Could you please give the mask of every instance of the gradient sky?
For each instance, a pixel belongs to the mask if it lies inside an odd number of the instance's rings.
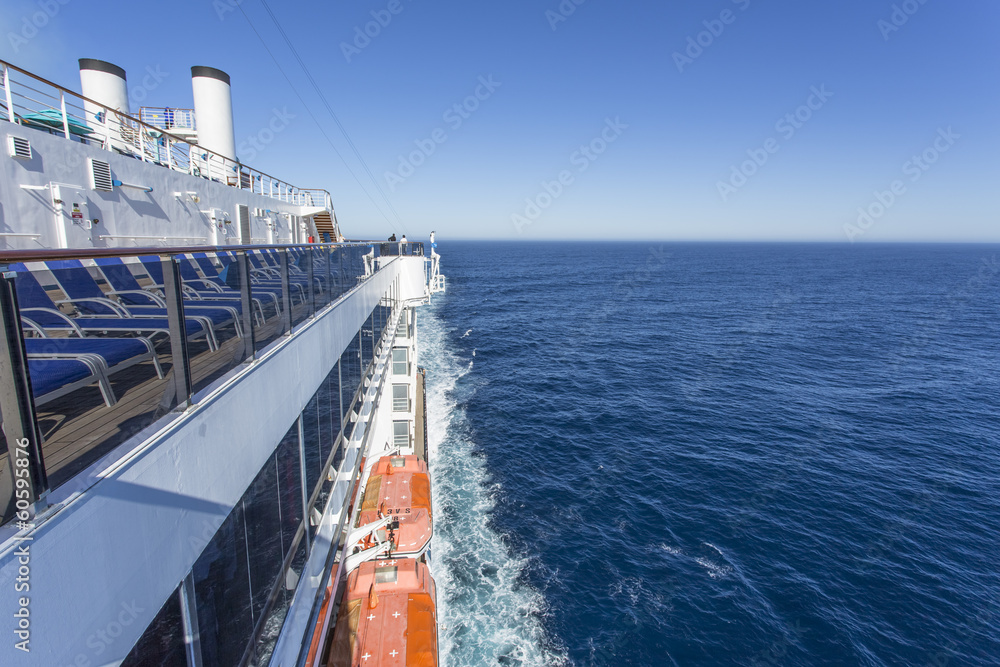
[[[259,0],[179,0],[166,4],[70,0],[2,0],[0,58],[79,91],[78,57],[100,58],[126,68],[132,93],[148,106],[191,107],[190,65],[210,65],[232,76],[237,140],[241,160],[301,187],[324,187],[332,192],[342,228],[350,238],[382,238],[395,231],[418,239],[434,228],[441,238],[758,239],[886,241],[1000,241],[996,199],[1000,140],[1000,5],[993,0],[840,0],[720,0],[689,2],[378,0],[363,2],[267,1],[367,165],[358,160]],[[250,158],[249,140],[267,126],[276,108],[294,115],[285,130]],[[373,19],[373,11],[386,23],[369,42],[354,39]],[[37,32],[24,26],[47,7],[52,15]],[[408,157],[435,135],[440,141],[429,156]],[[466,119],[450,109],[478,91],[483,100],[470,100]],[[167,75],[146,90],[142,82],[148,67]],[[832,95],[804,110],[814,88]],[[779,125],[777,121],[797,112],[808,121]],[[480,84],[480,77],[500,84],[491,92]],[[927,151],[933,165],[910,161]],[[400,161],[420,163],[410,174]],[[859,207],[874,214],[859,221]]]

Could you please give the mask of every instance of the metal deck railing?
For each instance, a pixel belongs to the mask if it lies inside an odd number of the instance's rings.
[[[97,146],[167,168],[211,180],[296,205],[322,207],[332,210],[332,200],[329,192],[323,189],[297,187],[239,162],[228,159],[167,130],[167,109],[157,109],[163,116],[149,115],[148,120],[134,117],[106,106],[4,61],[0,60],[3,94],[0,118],[14,123],[63,136],[69,140]],[[184,109],[170,109],[177,114],[173,119],[187,122]],[[193,113],[189,124],[194,127]]]
[[[18,465],[29,469],[30,493],[24,504],[31,505],[176,408],[197,404],[243,365],[254,361],[266,348],[367,279],[364,257],[373,250],[368,244],[307,245],[70,250],[1,251],[0,260],[0,412],[3,416],[6,446],[0,448],[0,473],[5,480]],[[15,519],[19,509],[13,489],[0,481],[0,525]],[[371,348],[361,357],[371,363]]]
[[[170,130],[174,128],[196,131],[196,125],[194,109],[187,109],[167,107],[140,107],[139,118],[143,122],[165,130]]]

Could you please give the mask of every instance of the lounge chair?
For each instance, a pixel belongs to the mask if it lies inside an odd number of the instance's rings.
[[[25,348],[29,358],[63,358],[81,355],[88,355],[100,357],[104,363],[109,378],[115,373],[140,363],[151,361],[160,380],[165,377],[151,342],[145,337],[125,338],[58,338],[36,337],[24,339]],[[40,327],[31,321],[32,328]]]
[[[27,317],[22,317],[24,326],[43,337],[24,338],[25,350],[27,354],[35,404],[40,405],[95,381],[99,382],[102,394],[108,407],[115,405],[116,399],[109,381],[112,375],[140,363],[151,361],[159,379],[165,377],[151,341],[144,337],[128,338],[46,338],[42,327]],[[91,381],[85,382],[78,366],[65,364],[45,365],[44,361],[57,361],[74,360],[82,362],[92,373]]]
[[[222,299],[232,299],[241,298],[240,292],[222,282],[206,279],[199,275],[188,259],[181,256],[178,260],[178,268],[184,284],[185,293],[194,298],[212,301]],[[163,280],[162,268],[156,256],[140,256],[139,258],[149,277],[159,285]],[[271,294],[275,307],[275,313],[280,311],[279,305],[280,290],[277,290],[277,296]],[[261,291],[253,285],[253,294],[261,295]]]
[[[79,389],[97,382],[106,404],[110,407],[117,402],[104,371],[95,358],[84,355],[77,358],[28,358],[28,369],[35,405],[39,406]]]
[[[301,281],[308,285],[308,267],[311,262],[313,266],[313,277],[317,293],[322,294],[326,292],[327,288],[325,271],[327,267],[322,258],[317,258],[317,253],[308,253],[303,249],[294,248],[288,250],[289,256],[289,269],[291,274]]]
[[[280,300],[282,292],[282,284],[279,267],[278,269],[261,260],[254,249],[246,253],[250,269],[252,288],[258,291],[263,290],[274,292]],[[290,279],[290,297],[293,304],[305,302],[305,292],[301,285]],[[220,258],[228,256],[229,261],[235,261],[235,255],[231,253],[218,252]]]
[[[210,282],[222,289],[222,293],[229,291],[237,291],[236,281],[227,280],[230,267],[235,263],[235,259],[227,253],[219,252],[216,257],[223,266],[223,269],[226,273],[225,277],[216,267],[207,253],[193,253],[190,260],[195,263],[206,281]],[[274,308],[276,313],[280,311],[281,289],[270,289],[251,283],[253,298],[262,297],[268,301]],[[263,309],[260,310],[263,316]]]
[[[95,262],[103,277],[112,288],[115,296],[123,303],[134,305],[166,305],[158,291],[160,287],[151,284],[149,289],[143,289],[127,264],[120,258],[97,258]],[[222,307],[233,309],[237,314],[242,314],[242,300],[238,296],[215,299],[206,299],[196,296],[185,290],[184,302],[185,308]],[[259,325],[264,319],[262,305],[254,298],[254,315]]]
[[[266,250],[253,250],[248,253],[248,259],[259,275],[266,275],[271,283],[281,286],[281,261],[276,251]],[[294,265],[294,259],[289,256],[289,282],[291,287],[298,291],[301,303],[305,301],[306,291],[308,280],[303,271]]]
[[[277,261],[273,264],[268,259],[263,257],[258,250],[251,250],[246,253],[250,268],[252,281],[255,286],[264,286],[281,291],[282,284],[280,267]],[[302,285],[290,274],[291,299],[295,302],[304,302],[305,292]],[[220,256],[226,253],[219,252]]]
[[[106,295],[80,260],[47,261],[44,266],[49,270],[71,302],[86,314],[95,316],[112,315],[128,315],[136,317],[167,317],[168,313],[165,302],[161,300],[154,300],[153,295],[147,293],[148,301],[144,304],[118,303],[108,297],[117,295],[113,292]],[[222,304],[201,304],[189,307],[186,301],[184,306],[185,317],[202,318],[213,331],[232,325],[238,337],[242,337],[239,313],[236,309]]]
[[[119,316],[93,317],[70,317],[61,312],[45,290],[23,263],[11,263],[8,268],[16,272],[15,283],[21,313],[29,318],[45,331],[54,331],[73,332],[84,338],[84,332],[127,333],[156,335],[161,334],[169,337],[170,333],[169,323],[166,318]],[[206,326],[202,318],[185,317],[184,321],[188,340],[206,339],[211,350],[217,350],[218,346],[210,326]]]

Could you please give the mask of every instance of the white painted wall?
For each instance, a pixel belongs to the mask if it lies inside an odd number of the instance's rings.
[[[62,198],[68,203],[85,203],[85,218],[100,220],[90,229],[72,223],[69,205],[61,218],[68,247],[138,247],[195,245],[234,244],[240,241],[236,208],[240,203],[254,209],[270,210],[283,228],[276,235],[286,239],[292,236],[290,226],[277,213],[300,216],[316,212],[316,208],[298,206],[122,155],[27,127],[0,122],[0,133],[3,143],[0,159],[0,249],[33,249],[60,247],[60,236],[50,191],[21,189],[21,185],[45,186],[53,182],[77,187],[61,187]],[[153,187],[149,193],[134,188],[116,187],[112,193],[92,190],[88,157],[110,163],[113,177],[125,183]],[[11,157],[8,146],[10,135],[28,139],[34,155],[30,160]],[[267,218],[252,216],[252,236],[264,242],[268,237]],[[213,228],[212,209],[228,214],[232,224]],[[197,204],[186,194],[178,198],[175,193],[195,192],[200,200]],[[154,237],[141,239],[119,238],[101,238],[109,236]],[[306,218],[310,235],[316,235],[310,218]],[[9,234],[39,234],[35,238]]]

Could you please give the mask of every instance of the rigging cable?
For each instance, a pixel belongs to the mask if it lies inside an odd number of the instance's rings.
[[[258,31],[240,4],[236,5],[249,25],[296,96],[305,108],[308,114],[333,150],[343,163],[345,167],[374,206],[394,231],[398,229],[381,208],[352,169],[313,113],[310,107],[305,101],[284,70],[262,36]],[[399,219],[396,214],[397,222]]]
[[[362,156],[343,125],[293,44],[277,19],[266,0],[259,0],[262,4],[290,50],[298,62],[312,86],[343,135],[355,155],[398,222],[402,223],[394,207]]]

